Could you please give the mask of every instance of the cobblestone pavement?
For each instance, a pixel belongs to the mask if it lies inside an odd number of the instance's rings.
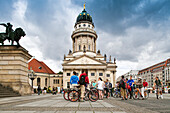
[[[28,96],[16,97],[4,98],[0,98],[0,113],[126,113],[139,112],[143,113],[144,112],[148,113],[163,112],[170,112],[170,103],[169,99],[157,100],[156,99],[152,97],[147,100],[133,100],[121,101],[120,98],[115,99],[110,97],[109,99],[99,100],[96,102],[92,102],[88,101],[84,102],[75,102],[65,101],[62,96],[63,95],[57,94],[59,95],[51,95],[47,94],[49,95],[39,95],[41,96],[36,95]]]

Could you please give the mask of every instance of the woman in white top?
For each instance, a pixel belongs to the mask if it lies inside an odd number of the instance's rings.
[[[104,83],[100,77],[99,77],[97,85],[99,87],[97,88],[99,92],[99,99],[103,99],[103,93],[104,87]]]

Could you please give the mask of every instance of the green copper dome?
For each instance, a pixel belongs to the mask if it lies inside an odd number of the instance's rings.
[[[77,23],[81,21],[87,21],[93,23],[92,20],[92,18],[89,13],[87,13],[85,9],[78,15],[77,19],[76,23],[77,21]]]

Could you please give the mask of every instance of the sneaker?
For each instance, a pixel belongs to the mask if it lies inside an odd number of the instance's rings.
[[[159,96],[162,98],[160,99],[163,99],[163,95]]]

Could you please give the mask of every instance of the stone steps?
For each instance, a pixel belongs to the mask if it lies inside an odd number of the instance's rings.
[[[13,91],[13,89],[9,87],[6,87],[0,84],[0,98],[9,97],[21,96],[20,95],[18,92]]]

